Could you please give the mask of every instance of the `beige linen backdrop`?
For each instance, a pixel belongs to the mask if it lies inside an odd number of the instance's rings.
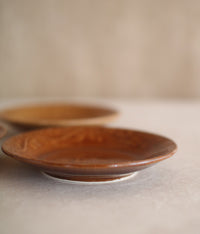
[[[67,0],[0,0],[0,97],[32,97],[59,96],[63,97],[76,96],[115,97],[177,98],[200,97],[200,2],[196,0]]]

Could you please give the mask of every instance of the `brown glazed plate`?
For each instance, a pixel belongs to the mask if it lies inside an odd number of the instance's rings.
[[[131,176],[138,171],[170,157],[176,152],[177,146],[173,141],[165,137],[145,132],[131,130],[100,127],[89,127],[69,127],[51,128],[32,131],[20,134],[10,138],[3,144],[2,149],[6,154],[22,162],[33,165],[46,174],[55,178],[75,181],[94,182],[118,181]]]
[[[118,112],[115,110],[110,108],[97,106],[86,105],[65,103],[44,103],[42,104],[36,104],[27,106],[23,106],[15,108],[4,110],[0,113],[0,117],[2,120],[12,124],[18,127],[32,128],[41,127],[63,126],[96,125],[102,125],[106,123],[111,121],[118,116]]]

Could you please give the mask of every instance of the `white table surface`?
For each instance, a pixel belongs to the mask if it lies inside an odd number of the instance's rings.
[[[178,151],[175,156],[139,173],[136,177],[123,182],[101,185],[83,185],[60,183],[45,177],[38,171],[9,158],[1,153],[0,160],[0,234],[52,234],[56,233],[85,234],[107,233],[112,234],[166,234],[170,233],[195,234],[200,234],[200,154],[199,150],[200,142],[200,102],[196,101],[133,101],[101,100],[97,102],[108,104],[117,107],[123,115],[110,126],[116,126],[134,129],[134,128],[153,132],[167,136],[176,141],[178,145]],[[0,109],[19,102],[11,100],[0,100]]]

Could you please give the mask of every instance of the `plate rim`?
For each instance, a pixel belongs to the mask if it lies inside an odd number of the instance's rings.
[[[91,127],[87,126],[81,127],[76,126],[78,127],[57,127],[45,128],[37,130],[29,131],[24,133],[20,133],[16,135],[11,137],[5,141],[4,142],[1,147],[2,151],[7,155],[19,161],[33,165],[37,166],[46,167],[44,166],[49,167],[53,169],[62,169],[83,170],[85,169],[90,170],[101,171],[107,169],[115,170],[117,168],[129,168],[139,166],[143,166],[150,165],[168,158],[175,154],[178,148],[176,143],[174,141],[167,137],[163,136],[162,135],[140,130],[122,128],[110,127]],[[173,148],[170,152],[157,156],[141,160],[134,161],[134,160],[123,162],[122,162],[115,164],[100,164],[96,167],[94,169],[94,165],[69,164],[61,164],[53,162],[50,162],[39,159],[29,159],[10,152],[6,149],[6,144],[8,144],[12,139],[20,136],[32,134],[30,133],[34,132],[38,132],[59,129],[67,129],[69,130],[71,128],[98,128],[117,130],[124,130],[126,131],[139,133],[151,135],[159,137],[161,137],[167,140],[172,144]]]

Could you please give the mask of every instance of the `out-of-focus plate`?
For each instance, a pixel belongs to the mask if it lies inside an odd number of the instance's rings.
[[[0,126],[0,139],[5,136],[6,132],[7,132],[6,128],[1,125]]]
[[[19,127],[25,127],[29,128],[40,127],[63,126],[68,126],[91,125],[102,125],[107,123],[111,121],[118,116],[118,111],[110,108],[97,106],[85,105],[77,104],[55,103],[51,103],[47,104],[38,104],[13,108],[5,110],[0,113],[0,118],[5,121]]]
[[[145,132],[122,129],[99,127],[71,127],[63,128],[52,128],[33,131],[17,135],[4,142],[2,149],[6,154],[22,162],[35,166],[48,175],[58,178],[76,181],[97,182],[118,180],[131,175],[135,172],[150,166],[171,156],[175,153],[177,146],[172,140],[158,135]]]

